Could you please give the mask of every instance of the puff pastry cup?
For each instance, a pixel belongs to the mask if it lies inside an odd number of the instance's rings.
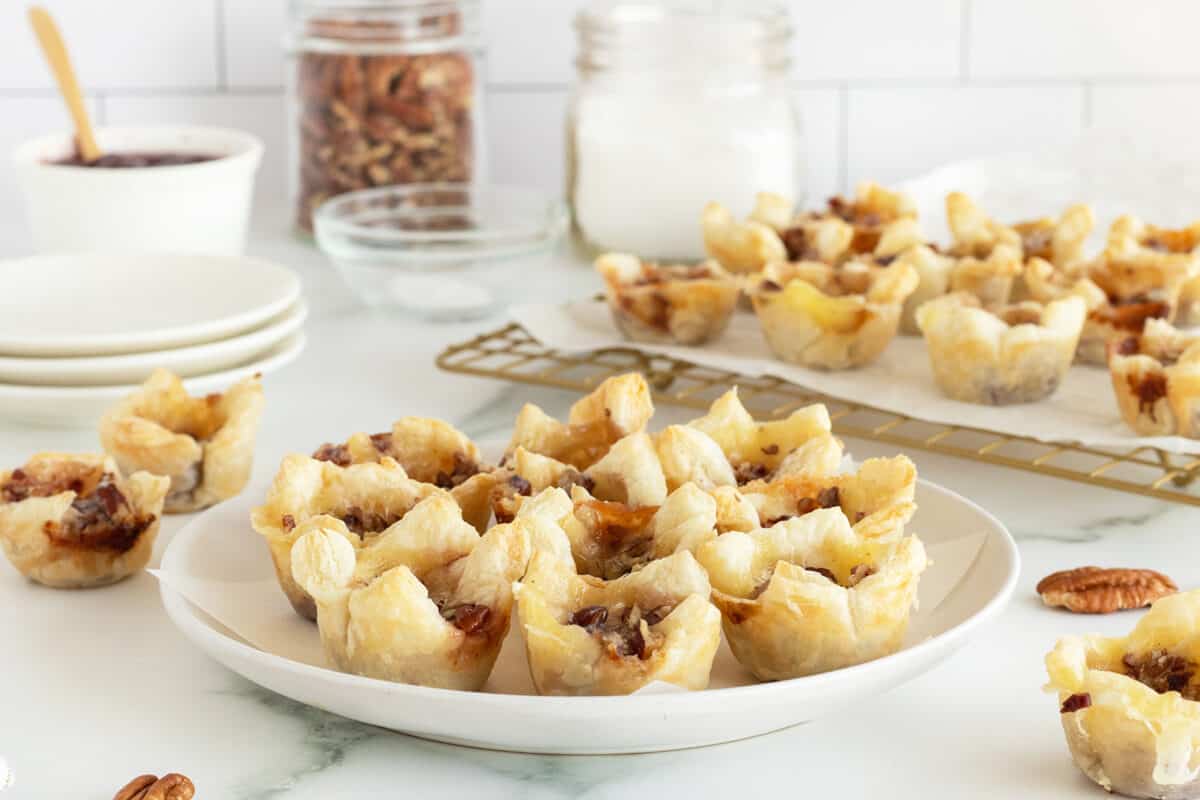
[[[609,253],[598,257],[595,267],[605,281],[606,297],[615,325],[626,337],[636,341],[676,343],[682,345],[699,345],[718,337],[727,327],[738,301],[741,288],[716,261],[692,265],[661,265],[643,261],[635,256],[621,253]]]
[[[447,494],[437,494],[420,502],[396,524],[364,544],[341,520],[320,514],[298,525],[299,536],[291,552],[291,570],[298,583],[314,598],[322,644],[327,657],[340,670],[372,678],[439,688],[476,691],[487,681],[509,627],[513,582],[524,574],[530,551],[529,537],[521,523],[495,526],[483,536],[462,519],[460,509]]]
[[[164,508],[168,514],[200,510],[237,495],[247,484],[252,469],[255,440],[265,401],[258,375],[241,380],[223,393],[191,398],[178,376],[162,369],[155,371],[141,388],[120,402],[101,419],[99,430],[102,446],[125,474],[141,470],[171,478]]]
[[[917,287],[919,279],[915,269],[906,261],[896,260],[886,267],[865,261],[853,261],[836,267],[818,262],[801,262],[769,265],[751,286],[749,294],[769,348],[783,361],[821,370],[840,370],[853,368],[875,361],[898,331],[903,303]]]
[[[1023,262],[1022,236],[1015,228],[997,222],[989,217],[965,194],[958,192],[948,194],[945,201],[947,220],[952,236],[952,243],[949,254],[957,259],[949,281],[949,289],[953,292],[968,292],[976,296],[985,308],[1008,304],[1012,296],[1015,280],[1022,270]]]
[[[464,518],[481,533],[485,531],[491,516],[490,495],[499,478],[490,467],[483,462],[478,448],[466,435],[444,421],[418,417],[405,417],[394,423],[390,431],[376,434],[355,433],[344,444],[323,444],[313,454],[313,459],[331,462],[340,466],[377,462],[386,457],[392,458],[402,466],[410,478],[448,490],[462,509]]]
[[[820,509],[750,533],[730,532],[699,548],[696,555],[712,582],[714,603],[721,610],[725,635],[736,658],[760,680],[779,680],[814,674],[866,662],[899,650],[916,600],[919,577],[928,564],[923,545],[915,536],[880,541],[857,534],[840,508]]]
[[[317,620],[317,610],[313,598],[293,576],[291,552],[300,534],[300,526],[311,518],[319,516],[340,520],[355,537],[359,546],[364,545],[400,520],[421,501],[432,496],[451,495],[431,484],[412,480],[398,462],[387,456],[378,461],[342,467],[330,461],[321,461],[297,454],[284,457],[264,504],[251,512],[251,527],[265,539],[271,555],[280,587],[298,614],[310,620]]]
[[[996,309],[994,313],[978,307],[978,299],[966,293],[956,293],[927,302],[917,311],[917,320],[926,340],[935,381],[943,393],[956,400],[985,405],[1001,405],[1032,402],[1048,397],[1055,391],[1070,368],[1085,321],[1086,309],[1084,301],[1077,297],[1068,297],[1043,305],[1029,301]]]
[[[1135,432],[1143,436],[1176,435],[1192,438],[1200,437],[1200,336],[1181,332],[1163,320],[1151,319],[1146,321],[1143,333],[1113,344],[1108,363],[1114,391],[1122,417]]]
[[[1165,228],[1149,224],[1131,215],[1124,215],[1114,220],[1108,235],[1107,252],[1135,259],[1170,257],[1174,260],[1190,265],[1190,276],[1181,285],[1175,322],[1189,327],[1200,324],[1200,220],[1181,228]]]
[[[709,601],[710,587],[707,575],[687,549],[650,562],[638,570],[611,581],[577,573],[566,533],[555,527],[543,527],[543,543],[535,548],[525,577],[516,588],[518,614],[524,636],[531,677],[539,695],[619,695],[632,693],[653,681],[663,681],[693,690],[707,688],[715,654],[720,642],[720,614]],[[541,510],[531,503],[521,510],[544,521],[557,512]]]
[[[123,478],[113,458],[89,454],[79,455],[47,452],[34,455],[23,467],[0,473],[0,545],[15,568],[29,579],[54,588],[87,588],[113,584],[144,568],[151,556],[170,480],[141,471]]]
[[[605,380],[591,393],[578,401],[571,407],[566,423],[555,420],[534,404],[525,404],[517,415],[512,436],[505,455],[506,460],[519,447],[536,454],[547,456],[581,470],[601,459],[615,442],[629,434],[643,430],[654,410],[648,385],[641,373],[625,373]]]
[[[1200,590],[1159,598],[1126,637],[1113,638],[1095,635],[1063,637],[1045,659],[1050,681],[1046,688],[1058,694],[1061,721],[1073,759],[1086,776],[1105,789],[1132,797],[1177,800],[1200,797],[1200,682],[1196,678],[1200,657]]]

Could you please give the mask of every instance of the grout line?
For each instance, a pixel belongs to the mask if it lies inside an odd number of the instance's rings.
[[[959,74],[960,81],[965,84],[970,80],[970,62],[969,58],[970,48],[970,27],[972,12],[972,0],[961,0],[960,9]]]
[[[228,72],[225,15],[225,0],[214,0],[215,63],[217,71],[217,85],[220,90],[228,90]]]
[[[1082,127],[1085,129],[1092,127],[1093,115],[1093,84],[1087,80],[1082,83]]]
[[[849,138],[849,121],[848,117],[849,95],[849,88],[847,84],[843,84],[839,89],[838,96],[838,157],[837,184],[839,192],[848,192],[849,152],[848,148]]]

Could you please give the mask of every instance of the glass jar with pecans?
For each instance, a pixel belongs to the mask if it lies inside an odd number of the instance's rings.
[[[482,104],[482,47],[480,41],[478,0],[292,0],[288,49],[291,189],[299,227],[311,232],[313,211],[328,198],[348,191],[385,185],[473,181],[481,178]]]

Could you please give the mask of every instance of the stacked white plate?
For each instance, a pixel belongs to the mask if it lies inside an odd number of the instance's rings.
[[[307,314],[298,277],[286,267],[256,259],[227,256],[55,254],[0,262],[0,419],[38,425],[68,427],[93,425],[108,406],[134,389],[156,368],[163,367],[181,375],[192,394],[218,391],[247,375],[273,371],[297,358],[306,343],[301,328]]]

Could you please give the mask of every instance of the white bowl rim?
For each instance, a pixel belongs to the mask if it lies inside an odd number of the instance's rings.
[[[260,162],[264,149],[264,143],[254,134],[238,129],[217,126],[162,124],[131,126],[101,126],[96,128],[97,137],[149,134],[148,138],[162,137],[163,148],[171,148],[170,141],[191,135],[199,135],[227,142],[232,151],[209,160],[187,164],[166,165],[140,169],[98,169],[76,165],[55,163],[45,160],[45,151],[54,147],[70,146],[74,136],[73,131],[61,131],[42,135],[22,142],[12,151],[12,161],[17,167],[25,169],[32,168],[57,172],[112,176],[117,175],[127,180],[132,175],[159,174],[176,174],[180,171],[197,171],[223,167],[233,162],[246,161]]]
[[[541,707],[605,714],[613,704],[640,703],[661,711],[664,705],[679,708],[698,703],[708,703],[732,696],[744,697],[776,691],[779,684],[801,681],[818,684],[838,681],[858,675],[872,674],[909,661],[921,661],[926,651],[949,647],[954,649],[973,631],[1000,614],[1011,598],[1020,574],[1020,553],[1011,534],[999,519],[966,497],[919,477],[922,488],[966,505],[991,523],[990,537],[996,535],[1008,568],[1001,587],[983,606],[962,621],[943,632],[927,638],[893,654],[853,666],[791,680],[764,682],[743,686],[636,696],[549,696],[475,692],[419,686],[365,677],[300,663],[261,650],[217,630],[200,619],[194,606],[165,582],[160,582],[160,592],[167,614],[188,638],[206,640],[214,652],[235,653],[240,660],[250,660],[262,667],[325,681],[341,687],[365,686],[399,696],[414,695],[431,700],[471,694],[474,701],[509,708],[535,702]],[[176,533],[161,560],[162,568],[168,570],[176,544],[190,539],[198,527],[194,520]]]

